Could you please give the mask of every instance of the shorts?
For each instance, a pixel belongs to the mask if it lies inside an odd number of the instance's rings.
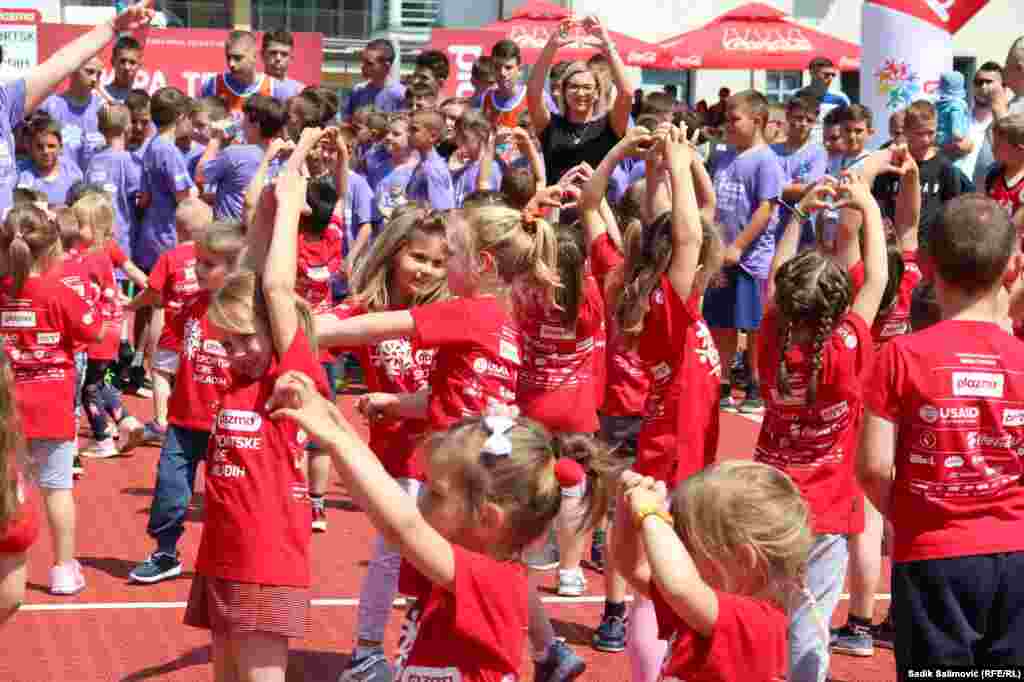
[[[152,361],[152,368],[171,375],[176,375],[180,362],[179,353],[173,350],[161,348],[157,348]]]
[[[247,583],[196,574],[193,580],[184,617],[184,624],[217,632],[230,634],[259,632],[291,638],[305,638],[310,625],[310,588]]]
[[[64,440],[40,438],[28,439],[26,470],[26,477],[33,482],[40,488],[58,490],[73,489],[72,465],[77,449],[74,440]]]
[[[705,292],[702,314],[709,327],[713,328],[755,331],[759,328],[762,318],[765,281],[756,278],[738,266],[723,268],[718,280],[725,283],[721,286],[709,286]]]

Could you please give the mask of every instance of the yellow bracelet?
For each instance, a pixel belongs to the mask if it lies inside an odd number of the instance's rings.
[[[667,523],[670,527],[674,527],[674,518],[666,511],[659,506],[651,505],[638,510],[634,515],[636,525],[638,529],[642,528],[644,520],[650,516],[654,516]]]

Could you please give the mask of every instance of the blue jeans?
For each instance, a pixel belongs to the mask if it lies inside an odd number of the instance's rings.
[[[849,557],[846,535],[822,534],[816,536],[809,555],[807,571],[806,586],[813,596],[813,600],[803,594],[795,609],[791,609],[789,616],[789,682],[825,682],[829,668],[829,626],[834,611],[841,595]]]
[[[210,433],[168,425],[158,464],[157,476],[147,533],[157,541],[158,551],[174,556],[178,541],[184,531],[184,520],[192,497],[198,464],[205,459]]]

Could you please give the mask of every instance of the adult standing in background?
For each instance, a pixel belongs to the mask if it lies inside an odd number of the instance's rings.
[[[532,124],[540,140],[547,175],[551,182],[557,182],[567,170],[585,162],[595,168],[625,134],[628,127],[632,103],[633,86],[626,74],[623,63],[605,28],[597,17],[587,17],[583,22],[584,29],[600,40],[600,48],[607,57],[616,90],[616,97],[610,109],[595,119],[594,115],[601,99],[601,79],[586,63],[578,62],[570,63],[561,80],[563,114],[551,113],[544,102],[544,88],[550,67],[559,48],[569,43],[570,22],[564,22],[559,31],[553,32],[530,76],[527,88],[528,109]]]
[[[955,160],[955,165],[969,178],[973,178],[976,187],[984,187],[984,180],[989,168],[994,162],[991,146],[985,144],[994,119],[992,108],[992,102],[995,92],[1003,89],[1002,67],[994,62],[986,62],[976,71],[973,81],[973,100],[969,122],[970,124],[967,139],[971,144],[971,149],[965,152],[963,143],[947,145],[944,151]]]
[[[129,34],[117,39],[112,52],[111,64],[113,71],[113,80],[108,84],[102,87],[102,93],[105,98],[117,102],[124,103],[134,87],[135,80],[143,60],[143,49],[141,43]]]
[[[1016,39],[1010,47],[1002,73],[1002,87],[991,88],[990,107],[994,121],[1013,113],[1024,113],[1024,35]],[[979,157],[976,163],[973,176],[976,187],[983,188],[985,179],[995,162],[992,143],[992,129],[991,124],[987,130]]]
[[[811,134],[811,141],[823,145],[824,118],[835,109],[850,106],[851,102],[848,96],[841,91],[835,84],[839,72],[833,61],[825,57],[817,57],[811,61],[808,67],[811,75],[811,84],[797,93],[797,95],[810,96],[818,100],[819,104],[819,115],[818,120]]]
[[[727,102],[731,94],[731,90],[725,87],[721,87],[718,94],[720,101],[708,108],[705,118],[705,125],[711,128],[720,128],[725,125],[726,117],[726,108]]]

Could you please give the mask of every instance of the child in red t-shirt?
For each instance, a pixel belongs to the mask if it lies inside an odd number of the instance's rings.
[[[315,377],[317,389],[326,394],[326,381],[317,362],[310,310],[295,294],[297,227],[305,199],[307,180],[300,174],[305,155],[323,132],[307,128],[274,186],[265,191],[260,217],[247,231],[249,264],[261,265],[262,277],[249,270],[231,275],[214,296],[207,315],[213,332],[230,362],[232,383],[223,395],[210,438],[205,494],[205,520],[184,623],[212,631],[214,667],[219,670],[235,670],[239,679],[252,679],[258,670],[262,680],[284,682],[290,637],[304,637],[309,624],[311,511],[304,471],[306,433],[292,422],[271,420],[268,405],[275,381],[286,372],[298,371]]]
[[[241,224],[235,221],[216,221],[198,231],[193,245],[195,276],[199,291],[183,302],[180,310],[165,320],[157,356],[161,365],[176,366],[175,382],[168,401],[166,434],[161,447],[147,532],[156,542],[156,550],[132,570],[129,576],[134,583],[151,584],[180,575],[183,568],[177,549],[193,492],[198,466],[206,457],[211,432],[224,395],[231,381],[229,360],[223,346],[216,338],[207,317],[212,296],[223,284],[227,275],[233,270],[246,241]]]
[[[101,458],[117,456],[119,448],[115,442],[115,433],[109,429],[108,416],[114,420],[124,438],[120,444],[120,452],[126,452],[143,442],[144,426],[124,409],[119,391],[106,380],[107,372],[117,355],[123,319],[123,306],[114,273],[115,268],[120,268],[137,287],[146,288],[148,279],[145,274],[125,256],[112,237],[115,221],[115,210],[108,195],[92,192],[79,199],[72,207],[78,220],[83,257],[91,269],[92,282],[98,293],[98,308],[103,320],[103,338],[98,342],[90,345],[87,351],[89,358],[83,390],[83,404],[96,442],[94,448],[82,451],[82,456]]]
[[[642,127],[633,129],[600,164],[591,181],[585,184],[581,203],[584,225],[596,237],[606,230],[598,212],[613,168],[628,155],[642,155],[653,149],[647,159],[647,193],[660,214],[644,230],[635,222],[624,237],[626,257],[622,266],[612,274],[608,294],[616,333],[637,352],[652,380],[645,408],[645,418],[638,437],[636,470],[672,486],[713,462],[718,440],[720,357],[700,311],[700,299],[707,282],[721,264],[722,247],[715,228],[701,219],[696,193],[694,165],[700,162],[686,142],[685,131],[668,126],[654,135]],[[654,680],[660,667],[665,645],[658,645],[654,608],[649,599],[637,598],[632,609],[628,642],[635,680]],[[671,188],[671,204],[658,197]]]
[[[661,677],[664,682],[701,679],[725,682],[786,680],[787,642],[787,606],[803,589],[803,575],[812,541],[809,508],[791,479],[771,466],[735,459],[712,466],[685,480],[669,495],[664,482],[628,470],[621,477],[613,555],[631,586],[654,602],[659,637],[670,642]]]
[[[75,542],[75,505],[72,493],[76,427],[73,410],[75,384],[74,351],[76,343],[92,341],[99,337],[102,321],[85,300],[62,282],[62,252],[58,226],[36,207],[25,205],[13,208],[8,214],[0,231],[0,251],[6,254],[7,275],[0,283],[0,330],[17,386],[16,404],[27,445],[26,476],[41,489],[51,529],[55,562],[50,575],[50,591],[55,594],[73,594],[83,590],[85,583],[80,566],[74,558]]]
[[[426,215],[422,208],[410,206],[398,209],[373,242],[352,279],[352,298],[317,319],[320,328],[326,319],[340,321],[379,311],[402,310],[446,298],[445,280],[447,257],[445,226],[442,220]],[[423,467],[415,451],[428,426],[419,407],[419,419],[402,416],[398,406],[401,401],[419,400],[428,388],[435,350],[418,346],[410,336],[382,340],[374,344],[329,348],[335,353],[348,351],[354,353],[363,369],[369,393],[360,399],[359,408],[369,420],[370,432],[369,446],[380,458],[385,469],[412,499],[416,499],[422,485]],[[377,538],[360,594],[355,647],[345,674],[369,676],[372,671],[391,674],[382,646],[385,630],[397,591],[401,555],[382,535]]]
[[[815,541],[807,566],[808,597],[791,610],[789,679],[823,679],[828,669],[828,626],[839,599],[848,562],[847,536],[864,531],[863,498],[854,478],[853,462],[857,449],[862,407],[862,380],[874,356],[874,343],[870,333],[887,280],[884,227],[881,212],[865,180],[847,175],[840,187],[822,182],[804,196],[777,246],[773,264],[775,297],[765,316],[758,346],[767,409],[755,452],[755,460],[778,468],[793,479],[811,508]],[[854,299],[848,272],[828,256],[814,249],[797,253],[801,218],[811,208],[825,208],[842,191],[842,199],[830,207],[846,205],[863,215],[864,284]]]
[[[1021,258],[1015,230],[1006,212],[994,200],[969,194],[951,201],[933,227],[926,251],[943,320],[928,329],[892,340],[881,349],[866,396],[867,410],[857,472],[866,495],[893,524],[893,608],[898,626],[895,645],[897,671],[902,679],[909,669],[935,663],[980,668],[1020,663],[1024,658],[1024,590],[1018,577],[1024,568],[1024,492],[1019,444],[1024,436],[1024,361],[1019,342],[1002,329],[1004,285],[1020,291]],[[996,618],[991,610],[993,604],[1004,605]]]
[[[125,308],[133,311],[145,308],[154,308],[149,327],[149,339],[156,339],[156,351],[151,353],[152,364],[154,420],[145,425],[145,443],[162,444],[166,434],[168,405],[173,379],[178,370],[181,341],[175,334],[175,319],[181,312],[186,302],[200,292],[201,284],[196,272],[196,236],[214,221],[211,207],[199,198],[189,197],[179,203],[175,213],[178,246],[160,255],[148,277],[148,287],[136,296]]]
[[[1020,237],[1024,240],[1024,114],[1015,114],[999,119],[993,126],[993,153],[996,163],[985,179],[985,193],[1005,208],[1013,221]]]
[[[559,511],[562,487],[576,483],[583,474],[567,456],[585,464],[608,456],[587,436],[553,436],[533,421],[502,416],[470,417],[432,436],[421,449],[427,477],[419,505],[402,490],[333,404],[316,395],[312,380],[295,372],[280,379],[274,392],[275,419],[294,420],[327,448],[345,485],[382,534],[396,545],[403,558],[399,591],[417,598],[402,629],[394,679],[448,679],[466,682],[498,682],[518,678],[528,620],[527,602],[530,588],[524,567],[516,561],[527,546],[541,538]],[[588,490],[589,518],[600,518],[606,506],[605,486],[598,480]]]
[[[0,626],[7,622],[17,611],[24,599],[27,574],[26,552],[38,537],[39,519],[34,500],[26,499],[27,490],[17,467],[17,457],[24,447],[14,396],[14,382],[5,350],[0,347]]]

